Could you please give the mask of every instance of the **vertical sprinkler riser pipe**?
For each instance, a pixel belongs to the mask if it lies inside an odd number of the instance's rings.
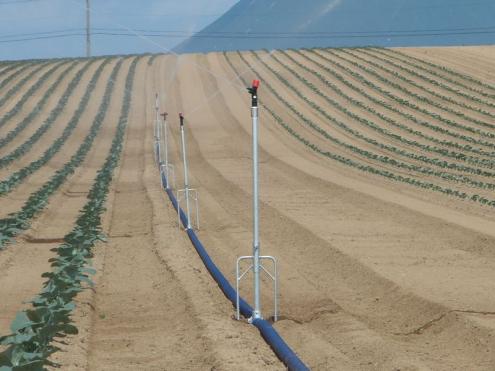
[[[170,189],[169,175],[168,150],[168,135],[167,118],[168,114],[169,113],[165,112],[161,114],[160,114],[163,118],[163,129],[164,145],[165,169],[165,173],[166,189]]]
[[[186,145],[184,129],[184,116],[181,112],[179,115],[182,146],[182,150],[184,170],[184,187],[186,203],[187,225],[187,229],[191,229],[190,211],[189,194],[188,168],[187,165]]]
[[[160,128],[159,107],[159,97],[157,93],[156,92],[155,99],[155,152],[156,150],[155,159],[157,164],[160,169],[161,166],[161,132]]]
[[[262,318],[261,312],[260,291],[260,262],[259,258],[260,254],[259,227],[259,211],[258,168],[258,97],[257,92],[259,85],[259,80],[254,80],[251,88],[247,88],[252,98],[251,106],[253,151],[253,262],[254,284],[254,310],[252,316],[253,319],[258,319]]]

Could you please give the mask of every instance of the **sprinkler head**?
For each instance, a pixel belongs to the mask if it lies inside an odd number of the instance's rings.
[[[253,80],[252,85],[251,87],[247,88],[248,92],[252,95],[257,95],[257,91],[259,87],[260,83],[260,81],[258,80]]]
[[[179,113],[180,123],[181,128],[184,124],[184,117],[183,113]]]
[[[260,83],[260,81],[258,80],[253,80],[252,85],[251,87],[247,88],[248,92],[251,94],[252,98],[252,107],[257,107],[258,105],[257,91],[259,87]]]
[[[160,114],[163,118],[165,121],[167,119],[168,113],[166,112],[164,112]]]

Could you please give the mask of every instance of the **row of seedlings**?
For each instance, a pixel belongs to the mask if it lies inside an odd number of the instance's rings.
[[[438,192],[461,199],[474,201],[484,205],[495,207],[495,201],[479,195],[470,195],[465,192],[448,188],[429,182],[419,180],[409,176],[395,174],[387,170],[379,169],[373,166],[364,164],[343,156],[322,149],[299,134],[269,107],[265,104],[261,104],[279,125],[295,138],[313,151],[328,158],[341,163],[347,166],[392,180],[404,183],[428,190]],[[240,75],[231,61],[227,53],[223,53],[228,63],[237,75]],[[241,76],[242,82],[247,83]]]
[[[495,94],[487,92],[481,89],[474,88],[471,86],[464,84],[459,81],[460,79],[489,90],[495,92],[495,86],[486,83],[469,75],[456,71],[447,67],[426,61],[393,49],[374,48],[376,50],[414,67],[424,71],[460,87],[466,90],[470,90],[488,98],[495,99]],[[450,75],[457,78],[454,80],[446,75]],[[439,73],[436,71],[441,71],[444,73]],[[412,63],[414,61],[420,64]]]
[[[41,63],[34,68],[25,76],[20,80],[5,93],[0,99],[0,108],[4,106],[9,100],[13,96],[17,93],[28,83],[42,70],[52,63]]]
[[[21,75],[23,73],[34,65],[34,63],[26,62],[19,62],[19,63],[12,66],[9,69],[15,70],[17,67],[22,66],[4,78],[0,84],[0,90],[3,89],[15,79]]]
[[[278,100],[297,116],[312,129],[335,144],[361,156],[374,161],[378,161],[386,165],[425,175],[438,177],[444,180],[467,184],[474,187],[491,190],[495,190],[495,184],[478,181],[473,180],[466,176],[442,171],[438,171],[420,166],[402,162],[384,155],[379,155],[344,142],[333,136],[321,127],[310,120],[301,113],[290,103],[286,100],[266,81],[265,84]],[[385,147],[384,145],[366,137],[356,130],[352,129],[347,125],[331,116],[319,106],[311,100],[306,97],[287,80],[272,68],[265,63],[255,52],[252,52],[260,63],[263,65],[274,75],[291,91],[324,117],[331,122],[352,135],[373,145]],[[249,68],[259,75],[259,73],[244,59]]]
[[[34,144],[38,142],[49,129],[53,126],[56,121],[64,111],[68,101],[75,91],[84,75],[91,66],[92,64],[96,62],[96,58],[85,63],[73,78],[68,85],[58,101],[54,109],[50,112],[48,116],[32,135],[24,142],[8,154],[0,158],[0,168],[3,168],[9,165],[14,161],[26,154],[30,151]],[[102,71],[103,66],[101,66],[95,73],[90,83],[86,89],[86,94],[89,98],[91,92],[93,91],[97,80]],[[37,105],[26,119],[28,124],[34,120],[38,113],[39,105]],[[40,101],[39,104],[43,105],[46,102]],[[0,197],[2,194],[2,189],[0,185]],[[69,126],[72,121],[69,121]]]
[[[114,172],[121,156],[131,102],[133,85],[138,57],[131,64],[126,81],[124,98],[116,133],[104,164],[99,170],[92,187],[87,196],[88,201],[81,210],[72,231],[65,236],[63,244],[53,250],[56,255],[51,261],[52,271],[43,275],[47,279],[41,292],[31,302],[32,308],[19,312],[11,325],[12,335],[0,337],[0,344],[8,347],[0,355],[0,370],[40,370],[48,366],[61,367],[50,360],[50,355],[61,349],[54,343],[78,331],[70,317],[75,307],[74,299],[79,292],[92,285],[91,275],[95,273],[91,261],[93,254],[92,250],[97,243],[106,239],[102,231],[102,217],[105,211],[105,206]]]
[[[492,107],[495,107],[494,103],[466,93],[460,90],[452,88],[452,87],[436,79],[430,78],[423,73],[421,73],[414,69],[408,68],[401,64],[395,62],[372,49],[364,49],[361,48],[357,49],[350,49],[353,50],[373,58],[381,63],[385,63],[399,70],[411,75],[432,85],[449,92],[450,94],[459,96],[473,102]],[[428,89],[423,85],[418,84],[402,75],[400,75],[399,79],[405,79],[406,82],[411,83],[418,88],[419,88],[442,99],[469,109],[490,117],[495,117],[495,114],[484,110],[477,107],[473,107],[453,99],[451,97],[442,95]],[[383,64],[379,64],[382,68]]]
[[[398,97],[367,79],[362,75],[332,59],[329,58],[315,50],[305,50],[308,52],[317,56],[325,61],[342,70],[346,73],[350,75],[364,85],[381,94],[395,101],[401,105],[417,112],[427,115],[432,118],[440,121],[449,126],[463,129],[463,127],[456,123],[425,110],[414,104],[404,99]],[[452,131],[444,127],[434,125],[423,120],[419,120],[411,114],[408,114],[412,121],[439,133],[477,145],[495,149],[495,143],[492,141],[488,141],[472,137],[467,135]],[[471,128],[466,128],[467,131],[476,131]],[[493,153],[487,152],[488,156],[493,156]],[[478,153],[483,155],[486,153]]]
[[[366,125],[383,135],[384,135],[405,145],[418,148],[422,152],[427,152],[435,155],[433,158],[422,155],[419,156],[425,161],[446,168],[454,169],[478,175],[491,177],[493,173],[479,168],[466,166],[453,162],[449,162],[436,156],[439,155],[459,161],[466,162],[476,166],[487,166],[491,163],[488,160],[466,155],[465,153],[449,150],[445,148],[434,146],[406,138],[399,134],[386,129],[367,120]],[[464,146],[462,146],[456,142],[446,142],[427,135],[393,119],[371,107],[362,101],[349,96],[345,92],[319,72],[298,61],[285,51],[280,51],[280,53],[297,66],[315,77],[338,96],[343,98],[352,105],[366,111],[376,117],[400,130],[442,146],[448,146],[464,150]],[[377,99],[368,94],[362,89],[354,85],[347,83],[347,85],[364,96],[377,105],[382,105],[386,103]],[[334,72],[333,76],[343,83],[347,82],[342,75]],[[336,104],[334,106],[343,112],[349,111],[345,106]],[[314,62],[318,67],[322,68],[325,66],[315,61]],[[492,161],[492,167],[495,167],[495,163]],[[308,61],[313,61],[305,56]]]
[[[115,84],[115,80],[123,62],[121,58],[116,64],[109,79],[99,108],[89,132],[82,142],[76,153],[40,188],[31,194],[20,211],[11,214],[6,218],[0,220],[0,250],[4,248],[6,244],[10,242],[21,232],[29,228],[32,220],[39,212],[45,208],[49,201],[49,198],[57,191],[82,163],[90,150],[106,116]],[[89,100],[90,93],[82,99],[83,101],[75,114],[73,120],[79,120]],[[38,163],[33,171],[39,169]]]
[[[26,178],[48,162],[55,154],[57,154],[80,122],[81,115],[87,107],[90,98],[102,73],[105,66],[109,63],[110,59],[106,59],[98,68],[95,72],[76,110],[73,114],[71,119],[67,123],[62,133],[43,153],[40,157],[12,174],[7,179],[0,181],[0,197],[8,194]],[[94,61],[91,61],[83,66],[83,67],[74,78],[69,85],[56,106],[50,113],[48,117],[38,129],[23,143],[10,153],[0,159],[0,168],[6,167],[16,160],[30,151],[33,145],[39,141],[43,136],[54,124],[57,119],[64,111],[68,101],[78,86],[82,78]]]
[[[344,57],[334,50],[328,49],[323,50],[327,55],[331,55],[347,63],[348,63],[372,76],[387,86],[389,86],[419,101],[443,111],[459,117],[467,121],[490,129],[494,129],[495,125],[470,117],[459,111],[452,109],[426,97],[420,95],[413,92],[399,84],[388,79],[381,74],[356,62],[356,61]],[[400,103],[408,106],[422,113],[432,117],[450,126],[484,137],[495,138],[495,134],[490,132],[468,126],[446,118],[438,114],[421,107],[405,99],[398,97],[388,91],[387,96],[392,97]]]
[[[429,157],[422,154],[418,154],[401,149],[394,146],[385,144],[374,139],[365,136],[347,125],[332,118],[331,121],[335,123],[342,129],[356,137],[383,150],[417,161],[422,162],[445,169],[449,169],[488,177],[495,177],[495,173],[472,167],[466,166]],[[406,145],[408,141],[398,135],[387,130],[367,119],[356,114],[324,93],[313,84],[288,65],[280,60],[273,54],[271,54],[272,59],[289,72],[313,92],[322,98],[334,108],[367,127],[393,140],[397,140]],[[327,87],[330,83],[320,75],[316,75]],[[284,79],[275,71],[267,66],[279,79]],[[315,106],[314,103],[304,98],[310,106]],[[309,72],[312,71],[304,66],[300,67]],[[320,112],[322,109],[316,106],[315,109]],[[328,116],[327,112],[323,112],[324,117]],[[287,86],[293,90],[292,84]]]
[[[74,69],[77,64],[78,63],[74,61],[65,69],[62,72],[58,77],[47,89],[41,98],[36,104],[29,114],[5,136],[0,139],[0,149],[4,147],[29,125],[40,112],[48,101],[48,100],[58,87],[67,74]],[[61,65],[55,66],[44,74],[23,96],[18,102],[10,111],[0,118],[0,127],[4,126],[9,121],[21,111],[28,99],[35,95],[35,94],[45,82]]]

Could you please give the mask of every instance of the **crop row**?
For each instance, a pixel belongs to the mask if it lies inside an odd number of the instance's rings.
[[[440,140],[434,137],[429,136],[420,131],[414,130],[407,125],[403,124],[372,108],[365,103],[348,95],[324,76],[320,73],[295,60],[293,57],[284,51],[279,52],[284,55],[296,65],[312,74],[339,96],[343,98],[353,105],[365,110],[384,121],[401,130],[409,133],[413,135],[442,146],[451,147],[464,151],[469,151],[489,156],[489,153],[479,150],[474,150],[469,146],[465,145],[461,145],[455,142]],[[417,147],[424,151],[441,155],[445,157],[451,158],[477,166],[495,168],[495,163],[492,161],[471,156],[466,156],[465,152],[457,152],[443,148],[429,145],[405,138],[400,135],[382,128],[377,125],[373,128],[383,134],[401,142],[407,145]],[[423,124],[413,116],[405,114],[387,103],[376,98],[370,95],[363,89],[352,84],[340,74],[333,70],[301,53],[299,53],[300,56],[330,74],[339,81],[354,91],[360,94],[372,102],[419,124]],[[479,169],[475,169],[478,175],[483,175],[483,170]],[[447,167],[447,162],[435,159],[439,164],[442,163]],[[429,125],[427,122],[423,125]]]
[[[157,57],[161,56],[163,54],[157,53],[153,54],[152,54],[150,58],[148,59],[148,63],[147,61],[148,66],[152,66]]]
[[[328,58],[321,54],[313,50],[308,50],[306,51],[316,55],[335,66],[341,69],[358,80],[363,84],[397,102],[403,106],[410,108],[415,111],[427,114],[431,117],[443,122],[450,126],[456,126],[458,124],[437,115],[424,110],[416,105],[415,105],[404,99],[398,97],[370,81],[360,74],[332,59]],[[475,144],[492,148],[495,148],[495,143],[492,141],[487,141],[464,135],[436,125],[431,124],[425,121],[419,120],[411,114],[407,114],[407,117],[411,119],[414,122],[440,133]],[[493,153],[488,152],[486,153],[476,152],[483,155],[493,156]],[[471,148],[466,147],[467,151]]]
[[[41,139],[44,134],[51,128],[57,119],[62,113],[66,107],[70,97],[76,89],[83,76],[92,64],[96,62],[95,58],[85,63],[84,67],[80,69],[71,81],[62,95],[54,109],[50,113],[47,118],[43,123],[27,140],[6,156],[0,158],[0,168],[7,166],[30,151],[32,146]],[[0,197],[9,191],[23,179],[33,172],[26,167],[12,175],[9,179],[0,182]],[[67,126],[62,136],[67,137],[71,134],[78,122],[77,118],[74,116]],[[48,161],[55,153],[53,149],[48,149],[45,153],[45,160],[39,160],[40,163]],[[28,123],[36,118],[38,105],[33,111],[30,116],[27,117]],[[91,83],[86,89],[86,95],[88,99],[95,86]],[[96,79],[101,73],[102,68],[100,65],[97,76],[95,72]],[[40,167],[37,164],[31,165],[32,169]],[[94,77],[91,81],[96,81]],[[59,143],[62,139],[58,139]]]
[[[49,63],[44,63],[42,64],[41,64],[35,68],[24,77],[20,80],[9,90],[0,98],[0,107],[3,107],[8,100],[15,94],[25,85],[32,80],[35,75],[40,71],[46,67]]]
[[[341,49],[341,51],[363,62],[388,73],[401,80],[427,93],[447,102],[489,117],[495,118],[495,114],[478,107],[474,107],[465,103],[439,93],[428,88],[424,84],[419,84],[398,72],[385,67],[384,67],[383,63],[388,64],[402,71],[409,73],[418,78],[447,91],[452,94],[460,94],[465,98],[477,103],[483,104],[491,107],[495,107],[495,104],[489,102],[476,97],[459,92],[451,87],[441,83],[434,79],[429,78],[416,71],[395,63],[388,59],[380,57],[364,49],[353,49],[349,50],[345,49]],[[375,62],[361,57],[355,54],[357,52],[363,54],[368,57],[379,60],[380,64]]]
[[[33,63],[21,63],[21,62],[12,66],[8,68],[11,70],[15,69],[20,66],[21,66],[19,69],[8,76],[0,83],[0,90],[4,88],[13,80],[23,73],[23,72],[32,67]]]
[[[25,119],[14,128],[4,137],[0,139],[0,148],[2,148],[12,140],[33,121],[36,116],[42,109],[50,97],[66,75],[76,66],[77,62],[72,62],[60,75],[57,79],[46,91],[41,100],[37,103],[35,107],[28,115]],[[6,122],[19,113],[26,102],[43,84],[61,65],[56,65],[42,76],[23,96],[18,102],[15,107],[0,119],[0,127],[2,127]]]
[[[0,354],[0,369],[4,368],[13,370],[42,369],[46,366],[60,367],[49,360],[50,356],[60,349],[52,343],[56,340],[78,332],[71,318],[72,312],[75,308],[74,298],[86,287],[92,285],[91,275],[96,272],[91,268],[92,248],[100,241],[106,240],[102,230],[102,219],[111,181],[121,156],[131,102],[134,77],[138,57],[131,64],[126,80],[124,98],[116,132],[104,164],[99,170],[87,197],[88,201],[81,210],[72,231],[64,237],[64,243],[52,250],[57,254],[51,261],[52,271],[43,275],[47,279],[41,292],[31,301],[32,308],[19,312],[11,326],[12,335],[0,337],[0,344],[8,346],[6,350]]]
[[[463,113],[444,106],[426,97],[417,94],[409,90],[401,85],[390,80],[375,71],[364,66],[354,61],[341,56],[340,54],[326,48],[325,52],[344,61],[373,76],[378,80],[387,85],[392,87],[417,100],[462,118],[468,121],[491,129],[495,128],[495,125],[479,120],[467,116]],[[466,131],[485,137],[491,138],[495,138],[495,134],[467,126],[446,118],[436,113],[431,112],[426,109],[412,103],[404,99],[399,98],[387,91],[388,96],[392,97],[400,103],[405,104],[411,108],[430,116],[451,126]],[[383,88],[382,91],[386,91]]]
[[[438,70],[445,72],[451,75],[490,90],[495,91],[495,86],[485,83],[466,74],[461,73],[452,69],[420,59],[410,55],[408,55],[397,50],[378,48],[374,48],[378,51],[386,55],[392,56],[396,59],[436,76],[463,88],[477,93],[488,98],[495,99],[495,95],[483,91],[464,84],[457,80],[454,80],[446,76],[435,71]],[[426,68],[411,62],[414,61],[431,68]],[[396,57],[400,56],[407,59],[406,60]]]
[[[1,72],[1,73],[0,77],[4,78],[0,84],[0,88],[2,88],[9,82],[16,76],[23,72],[15,71],[14,70],[16,69],[27,68],[29,67],[30,63],[23,61],[19,61],[21,62],[12,63],[8,64]],[[5,83],[3,82],[7,79],[9,79],[9,81]],[[13,70],[12,74],[8,75]],[[15,76],[13,77],[11,76],[15,74]]]
[[[30,195],[20,211],[10,214],[8,218],[0,219],[0,250],[20,232],[29,228],[31,219],[47,205],[50,196],[54,194],[64,183],[69,176],[74,173],[76,169],[84,160],[90,150],[97,135],[103,123],[109,106],[115,83],[115,79],[121,67],[123,60],[121,59],[115,66],[107,83],[105,91],[99,108],[89,132],[82,142],[76,153],[39,189]],[[83,97],[82,101],[71,122],[78,122],[80,117],[88,103],[91,92],[91,88],[88,94]],[[44,158],[33,163],[34,167],[32,171],[39,169],[44,163]],[[96,82],[96,79],[93,83],[93,88]],[[13,182],[18,181],[14,177]]]
[[[269,113],[280,126],[296,139],[315,152],[328,158],[357,169],[366,172],[392,180],[404,183],[432,191],[438,192],[465,200],[470,200],[487,206],[495,207],[495,200],[491,200],[476,194],[470,196],[467,193],[440,186],[433,183],[426,182],[409,177],[395,174],[389,171],[378,169],[370,165],[365,165],[340,155],[335,154],[329,151],[324,151],[292,129],[288,124],[269,107],[265,104],[261,103],[262,107]],[[231,61],[227,53],[223,53],[228,63],[239,78],[246,84],[247,82],[239,73]],[[241,54],[241,59],[243,59]]]
[[[418,165],[408,164],[387,156],[379,155],[344,142],[332,135],[299,112],[293,105],[286,100],[271,86],[269,82],[265,81],[264,84],[278,100],[303,121],[307,125],[321,135],[335,144],[361,156],[394,167],[431,176],[439,177],[445,180],[468,184],[472,186],[484,189],[495,190],[495,184],[472,180],[468,177],[463,175],[454,174],[442,171],[436,171],[430,168],[426,168]],[[291,91],[295,93],[302,100],[328,120],[352,135],[372,145],[385,149],[387,146],[370,139],[331,116],[318,105],[306,97],[287,80],[267,64],[254,52],[252,52],[257,59],[257,61],[263,65],[280,81]],[[251,70],[257,73],[255,69],[241,56],[241,57]],[[313,85],[313,91],[320,92]],[[301,78],[300,74],[294,76]]]
[[[495,105],[492,101],[483,100],[476,96],[464,92],[464,88],[454,88],[450,85],[447,85],[440,80],[444,80],[453,85],[458,83],[454,80],[449,79],[442,76],[433,74],[437,79],[433,79],[424,74],[425,71],[431,73],[429,70],[410,62],[410,60],[403,60],[394,55],[390,55],[382,49],[372,48],[364,48],[366,49],[359,48],[358,50],[362,51],[364,50],[372,55],[376,58],[396,67],[432,84],[440,87],[454,94],[458,95],[476,102],[495,107]],[[412,69],[405,66],[406,65],[413,67]]]
[[[435,152],[439,154],[479,166],[484,166],[493,168],[492,162],[488,160],[466,155],[465,152],[470,152],[482,156],[490,157],[495,156],[495,152],[487,152],[478,148],[474,148],[470,145],[466,144],[460,144],[456,142],[443,140],[433,137],[394,120],[377,111],[370,108],[365,104],[348,96],[341,91],[342,96],[357,104],[359,102],[362,107],[368,107],[370,112],[376,115],[385,121],[402,130],[438,145],[452,148],[462,151],[458,152],[410,141],[411,145],[417,146],[427,151]],[[470,142],[475,142],[475,139],[454,133],[425,121],[420,120],[411,114],[401,111],[385,101],[379,99],[375,96],[367,93],[365,89],[355,85],[348,80],[334,69],[330,68],[323,64],[311,58],[307,55],[299,51],[293,50],[293,52],[315,65],[327,73],[352,90],[356,92],[375,104],[408,120],[420,126],[425,127],[433,131],[452,136]],[[361,75],[352,75],[365,85],[369,86],[367,80],[357,78]],[[349,69],[345,70],[351,75],[355,72]],[[336,62],[330,62],[337,66],[342,66]]]
[[[366,137],[355,130],[345,125],[338,124],[343,129],[368,143],[399,155],[442,168],[455,170],[488,177],[495,177],[495,173],[484,170],[442,160],[412,153],[406,151],[377,141]],[[394,140],[397,140],[404,144],[417,146],[416,142],[406,139],[401,136],[383,128],[375,123],[360,116],[354,113],[341,104],[331,98],[318,89],[317,87],[286,64],[281,61],[273,54],[271,54],[272,58],[315,93],[321,97],[332,106],[341,112],[371,129]],[[295,60],[286,53],[282,51],[281,53],[302,69],[318,78],[325,86],[329,87],[339,95],[345,94],[320,74]],[[376,115],[375,111],[361,102],[345,96],[350,103]]]

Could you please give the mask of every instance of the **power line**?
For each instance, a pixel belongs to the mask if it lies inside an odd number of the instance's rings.
[[[365,39],[374,38],[426,37],[443,36],[483,35],[484,34],[495,34],[495,30],[490,31],[453,32],[419,33],[382,34],[362,34],[358,35],[354,34],[322,35],[281,35],[273,34],[259,35],[217,34],[213,35],[203,34],[196,34],[192,35],[188,34],[145,33],[139,36],[149,37],[172,38],[186,38],[184,37],[211,39],[301,39],[313,39],[317,40],[332,39],[357,39],[361,38]],[[67,33],[55,35],[51,35],[0,40],[0,43],[11,43],[27,41],[54,39],[81,36],[87,36],[87,34],[82,32],[76,32],[74,33]],[[99,31],[91,33],[94,36],[107,36],[130,37],[138,37],[135,33],[113,32],[105,32]]]
[[[264,37],[283,36],[306,36],[310,37],[317,36],[326,36],[341,35],[345,37],[364,34],[370,36],[387,36],[393,34],[407,33],[411,34],[420,33],[429,33],[436,32],[446,34],[461,31],[495,31],[495,24],[494,26],[478,27],[450,28],[429,29],[417,30],[388,30],[366,31],[344,31],[322,32],[242,32],[238,31],[229,32],[225,31],[205,32],[195,32],[176,30],[154,30],[138,29],[135,31],[151,34],[156,34],[156,36],[179,36],[190,37],[195,35],[200,36],[241,36],[245,37],[256,36]],[[85,31],[87,28],[74,28],[68,29],[17,34],[13,34],[0,36],[0,39],[5,38],[20,38],[33,36],[45,36],[55,34],[70,34]],[[97,31],[101,34],[105,32],[122,32],[125,37],[127,30],[120,28],[103,28],[95,27],[91,30]]]

